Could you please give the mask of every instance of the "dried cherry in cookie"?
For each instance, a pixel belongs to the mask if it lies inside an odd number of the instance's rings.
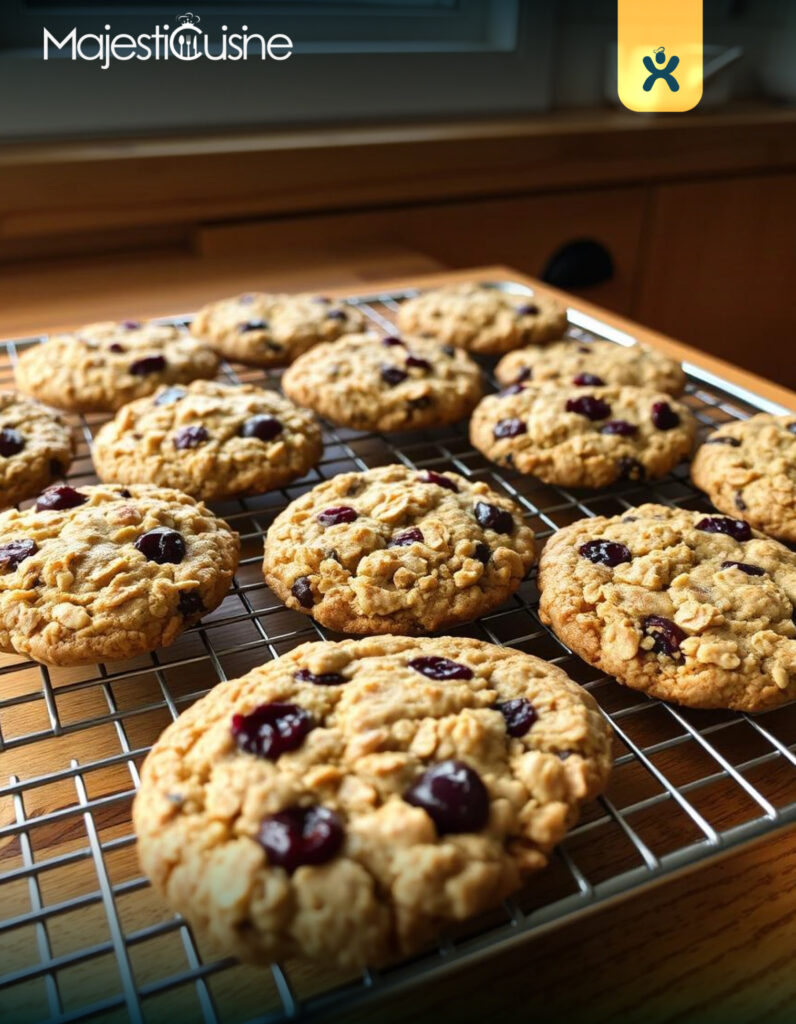
[[[274,761],[282,754],[299,748],[307,735],[316,726],[313,717],[303,708],[296,704],[283,702],[272,702],[260,705],[248,714],[235,714],[232,719],[231,730],[237,746],[243,751]]]
[[[433,820],[439,835],[479,831],[486,825],[489,815],[489,795],[478,773],[462,761],[448,760],[436,764],[429,768],[411,788],[404,793],[403,800],[425,811]]]
[[[654,653],[659,653],[674,657],[680,657],[680,646],[686,638],[687,634],[671,620],[659,615],[650,615],[643,620],[642,629],[645,636],[652,638],[653,642],[651,649]]]
[[[171,563],[178,564],[184,559],[186,552],[186,547],[184,539],[180,533],[165,527],[158,527],[138,537],[134,543],[135,548],[143,554],[148,560],[161,564]]]
[[[587,542],[580,546],[579,554],[596,564],[603,564],[613,568],[620,564],[629,562],[633,559],[630,550],[623,544],[607,540],[602,538],[598,538]]]
[[[487,502],[478,501],[474,507],[474,515],[480,526],[485,529],[491,529],[498,533],[508,534],[514,530],[514,521],[510,512]]]
[[[44,491],[37,500],[35,505],[36,511],[44,511],[48,510],[61,511],[77,507],[84,504],[87,500],[87,495],[66,484],[52,486]]]
[[[611,407],[606,401],[601,398],[589,395],[567,399],[565,407],[567,412],[572,412],[585,417],[592,421],[607,419],[611,414]]]
[[[497,703],[495,707],[504,717],[506,725],[506,732],[511,736],[517,738],[524,736],[538,719],[538,713],[529,700],[523,697],[520,697]]]
[[[173,441],[175,449],[180,450],[191,449],[199,447],[210,439],[210,435],[205,427],[200,424],[195,425],[190,425],[180,428],[175,435]]]
[[[28,538],[9,541],[0,545],[0,569],[4,572],[15,570],[24,560],[35,554],[38,549],[36,543]]]
[[[443,657],[432,655],[416,658],[409,662],[409,667],[415,671],[434,680],[457,679],[470,679],[474,676],[472,670],[467,666]]]
[[[744,521],[725,517],[706,517],[699,520],[696,524],[696,529],[709,533],[716,533],[725,534],[738,541],[746,541],[751,539],[752,533],[749,524]]]
[[[19,431],[10,427],[3,427],[0,431],[0,455],[4,458],[9,458],[21,452],[25,446],[25,439]]]
[[[269,816],[263,820],[258,833],[258,840],[267,852],[270,863],[292,873],[302,866],[321,865],[332,859],[339,853],[344,841],[344,829],[339,816],[333,811],[322,806],[293,807]]]
[[[167,362],[166,357],[160,354],[146,356],[134,361],[129,367],[129,373],[135,376],[144,376],[163,372],[167,366]]]

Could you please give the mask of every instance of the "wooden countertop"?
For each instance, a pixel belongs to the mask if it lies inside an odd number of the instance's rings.
[[[637,895],[550,933],[531,939],[509,952],[373,1006],[337,1017],[348,1024],[378,1019],[385,1024],[408,1022],[565,1020],[591,1024],[723,1021],[736,1024],[764,1020],[769,1024],[792,1022],[796,1013],[796,978],[792,966],[796,939],[796,829],[791,829]],[[105,316],[150,316],[192,311],[209,298],[252,288],[320,288],[332,295],[419,283],[416,275],[425,273],[424,285],[468,278],[530,280],[503,266],[443,274],[417,254],[376,246],[370,252],[331,262],[322,253],[290,265],[260,258],[214,264],[177,254],[77,263],[70,268],[17,268],[0,285],[0,335],[37,333]],[[786,389],[578,300],[579,309],[591,310],[646,342],[796,410],[796,395]],[[548,293],[556,290],[529,281]]]

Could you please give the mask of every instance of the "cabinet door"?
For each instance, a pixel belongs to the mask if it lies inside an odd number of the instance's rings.
[[[634,316],[643,323],[791,387],[796,386],[796,360],[794,356],[794,272],[796,268],[796,175],[765,175],[699,183],[662,185],[653,192],[648,227],[642,242],[643,274]]]

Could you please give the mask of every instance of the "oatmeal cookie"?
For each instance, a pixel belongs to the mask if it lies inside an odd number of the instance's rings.
[[[214,352],[175,326],[127,321],[121,323],[105,322],[88,325],[73,333],[57,335],[24,351],[15,368],[15,379],[20,390],[64,410],[82,413],[115,411],[131,400],[150,394],[163,384],[187,382],[197,378],[212,378],[217,370],[218,358]]]
[[[296,407],[277,393],[247,385],[235,386],[200,380],[184,387],[175,385],[123,407],[96,435],[91,453],[100,479],[124,484],[148,482],[173,487],[204,500],[216,500],[242,494],[267,492],[305,474],[319,460],[322,450],[321,430],[310,413]]]
[[[482,395],[481,369],[463,351],[422,338],[380,337],[374,334],[358,334],[316,347],[294,362],[281,379],[286,394],[299,404],[311,408],[334,423],[360,430],[397,431],[448,425],[468,416]]]
[[[632,386],[580,387],[551,384],[514,385],[502,392],[485,398],[474,411],[470,426],[471,443],[492,461],[537,477],[545,482],[568,487],[602,488],[624,479],[639,480],[660,478],[690,453],[695,433],[695,420],[686,406],[664,393]]]
[[[0,506],[7,507],[38,493],[52,481],[63,476],[71,464],[74,452],[72,433],[69,426],[60,414],[34,400],[25,398],[14,392],[0,391]]]
[[[365,327],[365,317],[357,308],[340,301],[309,294],[270,294],[257,292],[244,294],[212,303],[201,310],[191,323],[191,333],[207,342],[228,359],[263,367],[284,366],[318,343],[333,340],[343,335],[360,331]]]
[[[566,339],[543,347],[532,346],[511,352],[502,358],[495,370],[496,379],[504,385],[550,381],[577,386],[628,385],[639,386],[678,395],[684,390],[686,377],[680,364],[662,353],[641,345],[624,346],[608,341],[597,340],[587,343],[571,339]]]
[[[541,343],[560,338],[567,325],[566,310],[558,301],[541,293],[532,295],[511,293],[494,286],[471,283],[450,285],[427,291],[401,304],[397,319],[398,326],[405,334],[430,336],[441,342],[464,348],[479,354],[497,355],[530,343]]]
[[[264,571],[267,584],[288,607],[310,614],[322,625],[341,632],[410,634],[430,632],[473,619],[498,607],[517,589],[534,560],[533,532],[524,522],[520,508],[481,482],[472,482],[456,474],[413,470],[399,464],[359,473],[341,474],[319,485],[289,505],[268,529],[265,547]]]
[[[619,517],[582,519],[550,537],[539,564],[540,616],[576,654],[628,686],[654,696],[691,707],[762,711],[796,699],[796,555],[779,543],[753,531],[741,520],[647,503]]]
[[[469,639],[384,637],[303,645],[239,678],[216,686],[165,731],[145,761],[133,813],[140,860],[156,891],[224,954],[261,964],[298,955],[347,969],[382,963],[416,950],[451,922],[461,921],[495,905],[546,864],[551,851],[578,817],[580,806],[605,788],[612,761],[610,730],[592,698],[557,667],[524,653]]]
[[[42,492],[34,506],[22,511],[14,509],[0,513],[0,651],[25,655],[46,664],[73,665],[132,658],[173,642],[183,629],[220,604],[229,587],[238,559],[238,535],[199,503],[177,491],[145,486],[87,486],[76,489],[63,483]]]
[[[790,543],[796,543],[796,415],[782,416],[759,414],[747,420],[725,424],[712,433],[697,451],[691,469],[692,478],[695,484],[707,493],[714,505],[723,512],[740,518],[766,533]]]

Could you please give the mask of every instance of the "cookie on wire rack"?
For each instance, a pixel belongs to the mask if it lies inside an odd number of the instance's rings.
[[[49,665],[77,665],[133,658],[173,642],[184,629],[220,604],[228,590],[238,563],[239,535],[201,504],[179,491],[148,486],[105,485],[73,487],[63,483],[45,490],[30,509],[0,512],[0,651],[24,655]]]
[[[647,503],[620,516],[583,519],[555,533],[546,543],[539,565],[540,617],[573,652],[626,685],[661,699],[696,708],[725,708],[752,712],[770,709],[796,699],[796,554],[735,518]]]
[[[735,516],[770,535],[789,543],[796,543],[796,414],[781,416],[760,413],[746,420],[724,424],[710,434],[697,451],[690,470],[693,482],[708,494],[713,504],[728,515]]]
[[[686,379],[681,364],[658,351],[639,344],[627,346],[604,340],[585,342],[574,339],[566,339],[543,346],[529,346],[509,353],[500,360],[495,371],[496,379],[505,386],[530,382],[539,383],[550,381],[577,386],[629,385],[650,388],[677,396],[684,390]]]
[[[341,632],[361,634],[414,634],[430,632],[470,621],[499,607],[516,591],[534,561],[534,532],[525,524],[521,509],[511,500],[490,489],[483,481],[474,482],[452,472],[418,471],[398,464],[362,472],[341,474],[313,488],[282,511],[267,530],[263,570],[267,584],[289,608],[311,615],[320,624]]]
[[[221,683],[166,729],[145,761],[133,813],[140,860],[156,891],[222,953],[262,964],[296,955],[343,968],[377,965],[419,949],[445,926],[492,908],[546,864],[551,851],[577,819],[580,806],[605,788],[612,763],[610,729],[592,697],[556,666],[524,653],[470,639],[380,637],[303,645],[233,681]]]
[[[690,453],[695,438],[696,422],[687,406],[663,392],[633,386],[577,386],[552,383],[517,385],[485,398],[476,409],[470,422],[470,437],[474,446],[492,461],[559,486],[599,489],[623,480],[643,481],[662,477]]]
[[[402,431],[445,426],[469,416],[482,394],[482,375],[478,366],[464,351],[423,338],[391,336],[383,337],[371,333],[350,335],[333,342],[317,346],[298,358],[283,375],[282,386],[286,394],[300,405],[310,408],[335,424],[360,430]]]
[[[216,382],[199,381],[185,386],[172,386],[123,407],[94,437],[92,458],[101,479],[124,484],[149,482],[163,486],[173,487],[206,501],[274,490],[307,473],[318,462],[323,448],[321,430],[311,413],[297,407],[277,393],[248,385],[235,386]]]
[[[0,507],[10,506],[38,493],[46,486],[66,473],[74,456],[74,445],[71,428],[64,418],[55,410],[14,392],[0,390]]]
[[[397,316],[398,328],[406,334],[431,337],[442,343],[458,346],[478,354],[497,355],[530,343],[542,343],[561,338],[567,326],[566,310],[557,300],[541,293],[532,295],[512,292],[492,285],[473,283],[458,283],[427,291],[402,303]]]
[[[252,292],[214,302],[204,307],[194,318],[190,328],[193,335],[206,342],[228,359],[261,367],[275,367],[287,365],[316,344],[363,330],[365,326],[365,317],[359,309],[344,302],[310,294],[275,294]]]
[[[114,412],[130,401],[150,394],[163,384],[186,383],[194,379],[215,377],[218,366],[218,356],[210,347],[198,341],[176,326],[147,322],[125,321],[120,323],[104,322],[88,325],[73,333],[56,335],[23,351],[15,368],[15,381],[20,390],[58,408],[79,413]]]

